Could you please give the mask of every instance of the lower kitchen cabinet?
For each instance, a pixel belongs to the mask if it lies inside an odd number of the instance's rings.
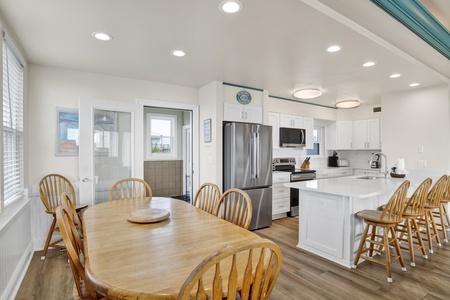
[[[272,218],[274,219],[278,218],[280,214],[284,214],[284,217],[286,212],[290,211],[290,188],[284,186],[284,183],[290,183],[290,172],[283,172],[277,173],[273,172],[272,199]]]

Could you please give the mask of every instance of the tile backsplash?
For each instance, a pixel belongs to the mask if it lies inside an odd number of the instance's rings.
[[[165,161],[144,161],[144,180],[152,187],[153,196],[158,196],[163,197],[179,195],[183,194],[182,167],[183,169],[182,160],[169,160]]]

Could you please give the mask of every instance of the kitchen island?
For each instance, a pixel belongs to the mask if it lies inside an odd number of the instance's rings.
[[[288,187],[299,189],[299,240],[298,247],[349,268],[353,265],[353,261],[364,229],[364,222],[355,216],[357,212],[366,209],[374,209],[388,202],[391,196],[404,179],[364,176],[350,176],[337,178],[289,183],[284,184]],[[412,184],[420,184],[421,179],[416,178]]]

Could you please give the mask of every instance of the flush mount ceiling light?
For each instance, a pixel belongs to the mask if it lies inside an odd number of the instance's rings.
[[[243,7],[242,3],[239,1],[235,0],[231,1],[232,0],[227,0],[220,3],[219,8],[222,12],[229,14],[237,13],[241,11]]]
[[[392,74],[388,77],[393,78],[397,78],[401,76],[401,74],[395,73],[393,74]]]
[[[94,32],[92,33],[92,37],[93,37],[99,40],[104,41],[108,41],[112,40],[112,36],[106,33],[100,32]]]
[[[173,50],[172,49],[171,54],[178,57],[182,57],[186,55],[186,52],[185,52],[181,50]]]
[[[366,67],[371,67],[375,65],[376,63],[373,61],[370,61],[366,62],[361,66]]]
[[[322,91],[318,89],[304,89],[294,92],[293,96],[296,98],[301,99],[311,99],[316,98],[322,95]]]
[[[360,106],[360,102],[357,100],[344,100],[336,103],[335,106],[338,108],[354,108]]]
[[[408,86],[413,87],[415,87],[420,85],[420,83],[412,83]]]
[[[342,47],[338,45],[334,45],[329,47],[325,50],[330,53],[331,53],[340,51],[342,48]]]

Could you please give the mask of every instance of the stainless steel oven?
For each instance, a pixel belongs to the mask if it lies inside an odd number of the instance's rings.
[[[309,169],[296,169],[295,166],[296,162],[294,157],[287,158],[273,158],[273,171],[285,171],[291,173],[290,178],[290,182],[297,182],[301,181],[314,180],[316,177],[316,171]],[[294,217],[299,215],[299,194],[298,189],[290,188],[290,210],[287,216]]]

